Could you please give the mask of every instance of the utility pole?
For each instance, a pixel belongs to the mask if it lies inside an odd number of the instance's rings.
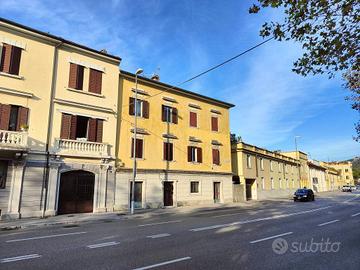
[[[135,188],[135,184],[137,168],[136,159],[136,147],[137,127],[137,102],[138,82],[138,75],[142,73],[144,71],[140,68],[136,70],[135,77],[135,86],[134,113],[134,125],[133,152],[133,176],[132,183],[131,204],[130,208],[131,207],[130,211],[132,216],[134,214],[134,210]]]

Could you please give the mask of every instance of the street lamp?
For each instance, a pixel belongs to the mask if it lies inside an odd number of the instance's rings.
[[[144,70],[140,68],[136,70],[135,75],[135,86],[134,113],[134,128],[133,151],[133,179],[132,184],[131,203],[131,210],[130,208],[131,214],[134,214],[134,209],[135,189],[136,169],[136,147],[137,127],[137,102],[138,82],[138,75],[142,73],[143,71]]]

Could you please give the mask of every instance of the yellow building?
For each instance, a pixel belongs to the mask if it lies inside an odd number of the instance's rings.
[[[312,185],[309,178],[309,172],[308,159],[309,161],[307,154],[301,151],[292,151],[288,152],[282,152],[280,153],[286,156],[291,157],[300,161],[300,179],[302,189],[304,187],[310,188]]]
[[[354,185],[354,180],[352,170],[352,164],[353,163],[344,161],[345,162],[327,162],[328,165],[334,168],[339,171],[340,174],[339,185],[341,187],[344,185]]]
[[[260,200],[268,198],[283,197],[288,197],[292,195],[296,189],[300,188],[299,170],[300,164],[298,160],[294,158],[286,156],[278,152],[271,151],[252,145],[242,142],[238,142],[232,144],[232,169],[234,177],[234,201],[251,200],[253,199]]]
[[[340,172],[336,169],[325,162],[321,162],[321,165],[326,168],[326,183],[327,189],[328,191],[332,191],[339,190],[341,186],[340,179]]]
[[[233,105],[159,82],[156,76],[151,79],[139,76],[138,87],[136,152],[137,164],[137,175],[135,183],[135,205],[140,208],[168,206],[178,206],[192,204],[220,202],[232,202],[232,182],[230,146],[229,110]],[[121,70],[120,83],[122,91],[119,100],[119,115],[121,119],[118,129],[119,136],[117,156],[119,160],[119,165],[116,183],[118,198],[116,202],[118,208],[128,208],[133,162],[134,122],[135,108],[134,103],[135,93],[135,75]]]
[[[326,167],[322,165],[319,161],[315,160],[310,160],[308,161],[309,175],[309,183],[308,188],[310,188],[315,192],[321,192],[328,191],[328,186],[326,182]]]
[[[113,208],[113,198],[106,191],[106,187],[114,185],[114,173],[117,118],[119,71],[120,58],[100,52],[4,19],[0,19],[0,145],[0,208],[2,218],[50,215],[58,213],[105,211]]]

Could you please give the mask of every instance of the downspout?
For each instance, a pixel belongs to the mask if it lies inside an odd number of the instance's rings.
[[[43,209],[42,214],[42,219],[43,217],[44,219],[46,210],[48,193],[49,172],[50,164],[49,160],[50,156],[49,149],[50,144],[53,118],[54,102],[53,102],[55,97],[56,87],[57,68],[58,62],[58,49],[63,43],[64,42],[59,42],[61,43],[56,44],[54,50],[52,76],[51,88],[50,97],[49,111],[48,118],[47,139],[46,140],[46,165],[45,169],[44,182],[45,192]]]

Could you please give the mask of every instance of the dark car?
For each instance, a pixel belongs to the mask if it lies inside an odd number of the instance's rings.
[[[298,189],[294,194],[294,198],[293,196],[294,201],[313,201],[315,200],[315,196],[313,191],[311,189],[307,189],[303,188],[305,189]]]

